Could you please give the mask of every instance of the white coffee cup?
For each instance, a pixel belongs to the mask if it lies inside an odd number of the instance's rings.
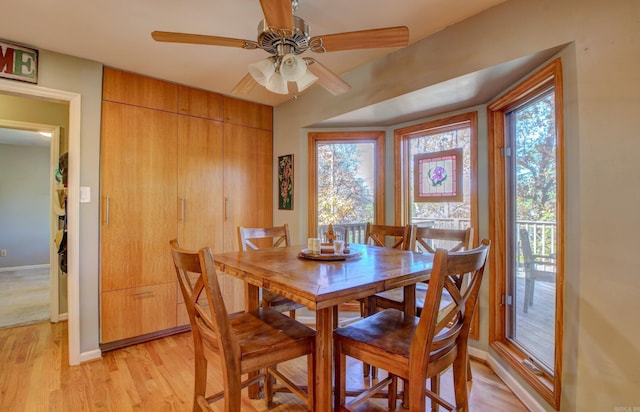
[[[338,255],[342,255],[344,252],[344,241],[340,240],[335,240],[334,243],[334,253]]]

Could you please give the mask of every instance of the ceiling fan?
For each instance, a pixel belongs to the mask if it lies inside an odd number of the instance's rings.
[[[401,26],[331,34],[310,37],[308,22],[294,14],[299,0],[260,0],[264,18],[258,25],[257,41],[206,35],[158,31],[151,32],[153,39],[160,42],[169,42],[236,47],[249,50],[262,49],[271,54],[268,58],[249,65],[249,72],[232,90],[233,94],[241,95],[250,93],[256,84],[260,84],[272,92],[282,94],[289,94],[289,82],[295,83],[297,87],[294,96],[316,82],[334,95],[339,95],[350,90],[351,86],[328,68],[312,57],[298,57],[307,50],[317,53],[361,49],[407,46],[409,39],[409,31],[407,27]]]

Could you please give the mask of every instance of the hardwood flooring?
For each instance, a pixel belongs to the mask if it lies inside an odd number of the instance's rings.
[[[47,322],[0,330],[0,411],[154,411],[192,411],[193,361],[192,337],[189,332],[105,353],[102,359],[72,367],[68,366],[67,324],[63,322],[55,324]],[[527,411],[525,407],[486,365],[472,360],[473,380],[471,386],[470,411]],[[304,411],[304,405],[291,394],[280,393],[275,395],[273,408],[267,409],[262,400],[253,400],[243,397],[243,411]],[[305,362],[301,359],[280,366],[284,373],[294,374],[294,382],[305,382]],[[349,388],[363,385],[361,364],[354,361],[348,367]],[[221,380],[215,360],[209,364],[209,386],[212,391],[221,388]],[[362,406],[361,411],[385,411],[386,401],[379,399]],[[442,379],[442,394],[452,400],[451,377],[446,375]],[[223,405],[219,402],[213,405],[220,411]]]

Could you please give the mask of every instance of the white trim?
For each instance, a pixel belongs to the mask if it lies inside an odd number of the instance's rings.
[[[81,115],[81,95],[77,93],[43,87],[20,82],[0,79],[0,92],[21,96],[30,97],[53,101],[69,102],[69,163],[67,216],[68,249],[67,262],[68,266],[67,283],[68,311],[68,332],[69,362],[71,366],[80,364],[79,299],[79,193],[80,171],[80,137]]]
[[[469,346],[468,349],[469,355],[472,357],[486,362],[493,371],[528,409],[533,412],[545,412],[547,409],[542,406],[510,373],[489,353],[485,351]]]
[[[0,268],[0,272],[12,271],[16,271],[34,269],[41,269],[48,268],[51,266],[48,264],[40,264],[38,265],[31,265],[16,267],[8,267]]]
[[[102,358],[102,354],[100,350],[96,349],[97,350],[93,350],[86,352],[82,352],[80,355],[80,362],[84,363],[85,362],[96,360]]]
[[[59,314],[58,319],[58,321],[64,321],[68,320],[68,313],[62,313],[64,314]]]

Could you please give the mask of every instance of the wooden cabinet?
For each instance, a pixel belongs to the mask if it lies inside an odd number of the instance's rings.
[[[100,235],[101,249],[101,343],[104,349],[114,348],[170,333],[189,323],[170,258],[169,240],[177,237],[181,245],[188,248],[212,247],[213,253],[238,249],[237,226],[267,226],[272,224],[272,107],[265,106],[105,67],[104,76],[101,163],[102,222]],[[221,287],[229,312],[244,309],[244,285],[235,278],[219,273]]]

